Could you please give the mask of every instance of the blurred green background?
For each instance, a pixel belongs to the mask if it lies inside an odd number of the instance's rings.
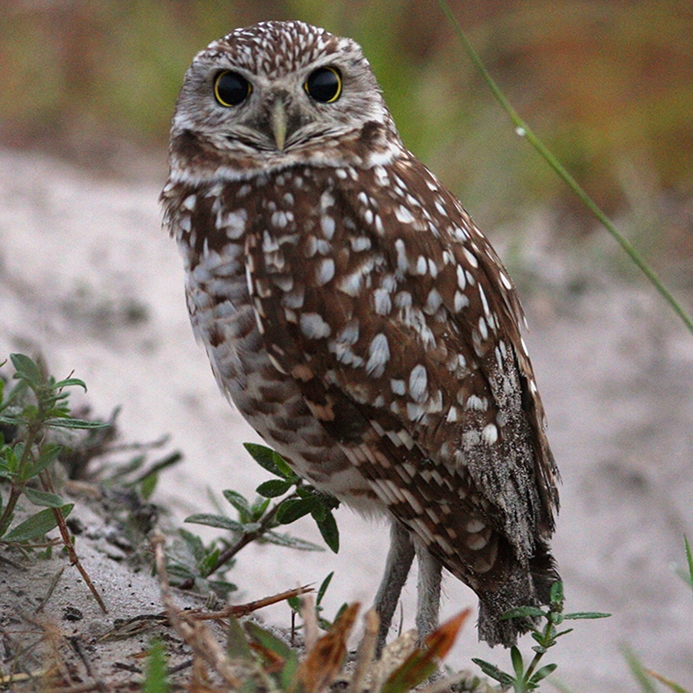
[[[0,11],[0,145],[17,148],[38,147],[106,171],[124,146],[155,158],[165,152],[169,121],[182,76],[193,55],[214,39],[237,27],[268,19],[299,18],[360,41],[375,70],[406,145],[459,194],[484,227],[508,225],[537,209],[550,209],[556,232],[580,243],[596,226],[543,161],[518,136],[463,52],[435,0],[383,0],[331,2],[311,0],[1,0]],[[669,265],[693,256],[693,3],[689,0],[549,0],[449,0],[452,9],[488,67],[521,114],[607,213],[625,220],[625,231],[656,265]]]

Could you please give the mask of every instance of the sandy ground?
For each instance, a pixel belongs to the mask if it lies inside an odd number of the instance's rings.
[[[538,230],[522,258],[531,270],[544,265],[525,301],[532,329],[527,338],[549,418],[551,441],[563,475],[562,508],[554,547],[565,583],[569,610],[600,610],[614,613],[609,620],[581,622],[556,653],[557,680],[575,692],[634,691],[638,687],[627,670],[620,648],[633,647],[646,665],[690,688],[693,684],[693,598],[673,568],[684,565],[683,533],[693,534],[693,340],[648,289],[614,285],[585,261],[546,254]],[[133,183],[107,180],[40,155],[0,152],[0,358],[13,351],[44,354],[54,374],[61,377],[73,372],[89,384],[88,401],[101,417],[123,404],[120,424],[126,440],[148,441],[170,432],[170,448],[182,450],[186,461],[165,475],[153,499],[181,518],[193,512],[212,511],[207,492],[233,488],[250,495],[266,474],[252,463],[240,445],[257,437],[219,395],[202,349],[194,343],[184,306],[182,266],[174,245],[161,230],[157,198],[165,172]],[[275,547],[249,547],[229,577],[241,587],[239,601],[249,601],[336,573],[325,604],[328,617],[345,601],[370,602],[377,586],[387,547],[387,529],[341,508],[337,513],[343,547],[338,555],[296,552]],[[449,662],[457,668],[466,667],[472,655],[507,664],[507,654],[478,644],[472,628],[464,632]],[[445,616],[475,602],[473,594],[450,577],[446,583]],[[412,579],[402,602],[405,627],[413,620],[415,589]],[[266,615],[271,622],[288,623],[288,608],[279,606]],[[295,531],[306,539],[318,539],[308,522]],[[147,591],[143,611],[151,611],[154,597]],[[587,280],[580,291],[574,276]]]

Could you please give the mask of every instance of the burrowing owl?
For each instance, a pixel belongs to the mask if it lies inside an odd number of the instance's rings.
[[[519,605],[547,603],[550,584],[558,578],[548,546],[558,505],[557,472],[544,430],[544,412],[520,329],[523,313],[512,284],[496,253],[454,196],[403,145],[371,69],[357,43],[300,22],[266,22],[228,34],[197,55],[186,74],[173,119],[170,146],[170,177],[162,194],[166,224],[177,241],[185,260],[187,300],[194,331],[206,348],[218,384],[257,432],[312,484],[365,514],[385,513],[392,521],[392,543],[377,601],[383,639],[416,552],[420,563],[417,624],[422,634],[438,621],[441,565],[473,589],[479,597],[479,635],[490,644],[514,642],[527,623],[499,619],[506,610]]]

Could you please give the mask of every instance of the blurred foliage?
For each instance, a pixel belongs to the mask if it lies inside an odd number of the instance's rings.
[[[358,40],[372,63],[406,144],[452,187],[484,224],[510,222],[519,210],[549,203],[574,217],[578,205],[544,163],[515,136],[506,118],[460,49],[435,0],[347,0],[328,2],[313,0],[0,0],[0,142],[13,146],[40,144],[60,152],[100,142],[95,156],[108,157],[108,146],[125,140],[163,152],[174,102],[191,57],[214,39],[238,27],[266,19],[302,19]],[[691,195],[693,183],[693,7],[689,0],[468,0],[449,3],[487,65],[518,110],[608,214],[664,200],[675,201],[684,212],[657,229],[689,254],[693,251]]]

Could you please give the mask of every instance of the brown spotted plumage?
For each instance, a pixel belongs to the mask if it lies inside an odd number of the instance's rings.
[[[309,482],[364,513],[386,513],[393,519],[392,548],[376,602],[385,635],[416,550],[421,568],[417,625],[426,632],[437,620],[441,565],[475,590],[480,600],[479,633],[489,643],[511,644],[528,623],[499,620],[504,611],[519,605],[545,603],[556,573],[548,547],[558,503],[556,469],[544,431],[544,414],[520,328],[524,317],[513,286],[497,255],[454,196],[402,144],[369,65],[356,43],[299,22],[267,22],[231,33],[198,54],[187,72],[173,121],[170,151],[171,175],[162,195],[166,223],[180,246],[186,265],[188,305],[195,333],[205,345],[218,383],[254,428]]]

